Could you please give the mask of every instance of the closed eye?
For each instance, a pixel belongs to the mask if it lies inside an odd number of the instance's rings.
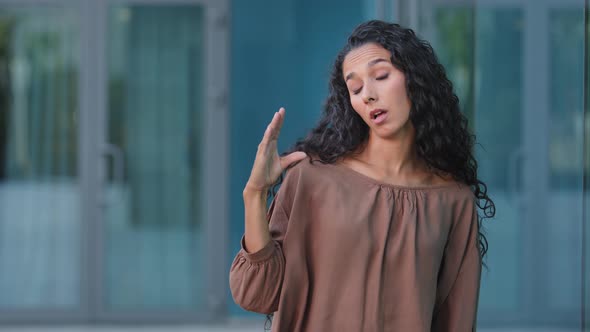
[[[377,77],[376,76],[376,80],[383,80],[387,78],[389,74],[387,74]]]
[[[352,91],[354,95],[355,95],[359,94],[362,89],[362,87],[356,90],[354,90]]]

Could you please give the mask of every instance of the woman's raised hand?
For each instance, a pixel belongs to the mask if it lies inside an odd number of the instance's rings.
[[[274,115],[270,123],[267,127],[261,142],[258,147],[256,156],[250,177],[244,190],[264,191],[268,190],[277,180],[283,170],[293,163],[303,159],[307,156],[304,152],[297,151],[283,157],[279,156],[277,148],[278,137],[285,118],[285,109],[281,108]]]

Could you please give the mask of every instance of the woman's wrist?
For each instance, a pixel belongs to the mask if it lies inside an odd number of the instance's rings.
[[[243,196],[246,197],[246,196],[251,197],[264,196],[262,197],[266,198],[269,188],[270,187],[262,187],[256,186],[248,182],[244,188],[243,191]]]

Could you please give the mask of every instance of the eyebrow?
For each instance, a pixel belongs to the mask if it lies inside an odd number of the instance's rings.
[[[377,63],[384,62],[388,62],[388,60],[382,58],[379,58],[372,60],[369,62],[368,61],[367,67],[371,67],[377,64]],[[354,72],[350,72],[345,78],[345,82],[347,81],[354,76]]]

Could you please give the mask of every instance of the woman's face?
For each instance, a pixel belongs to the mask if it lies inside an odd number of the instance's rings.
[[[349,93],[352,106],[370,128],[371,133],[383,138],[391,138],[403,133],[409,129],[413,129],[409,116],[411,104],[406,92],[405,75],[391,64],[391,53],[378,44],[369,43],[352,50],[347,54],[343,62],[343,74]]]

